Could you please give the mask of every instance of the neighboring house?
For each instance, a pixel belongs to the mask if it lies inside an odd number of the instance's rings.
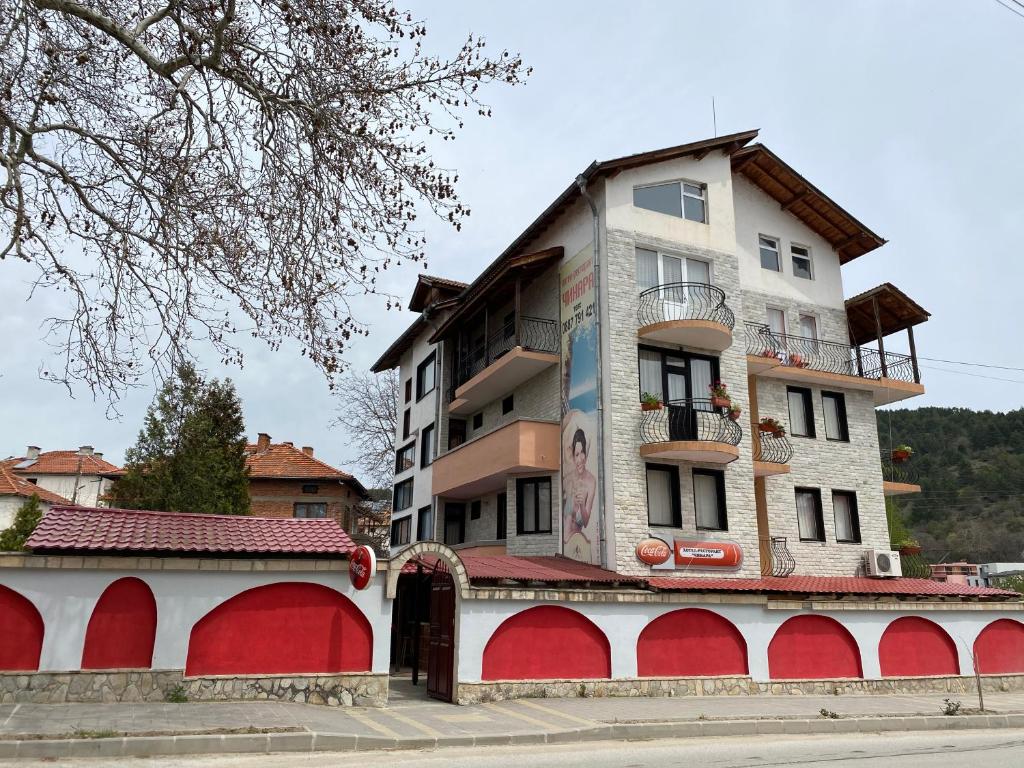
[[[1006,578],[1024,575],[1024,562],[996,562],[982,564],[978,566],[977,580],[969,582],[976,586],[987,587],[998,587],[1003,586],[1001,582]]]
[[[55,505],[68,505],[69,501],[63,497],[48,490],[20,476],[13,468],[20,459],[9,459],[0,461],[0,531],[13,524],[16,513],[23,503],[34,495],[39,497],[42,506],[45,511]]]
[[[975,586],[985,586],[979,578],[979,565],[961,561],[959,562],[934,564],[930,565],[931,573],[931,579],[942,583],[961,584]]]
[[[14,459],[13,470],[18,476],[64,499],[69,503],[90,507],[103,506],[105,496],[121,470],[103,458],[103,453],[94,451],[93,446],[85,445],[76,450],[41,451],[38,446],[28,446],[25,456]]]
[[[246,463],[249,473],[249,489],[252,515],[264,517],[333,518],[346,528],[350,527],[350,516],[358,504],[368,496],[366,490],[356,478],[315,458],[313,447],[296,448],[292,442],[272,443],[269,434],[260,433],[256,443],[246,446]]]
[[[879,446],[874,408],[922,394],[912,329],[930,315],[889,282],[845,300],[841,267],[885,244],[884,240],[760,143],[753,131],[592,164],[470,285],[421,275],[408,307],[421,315],[373,366],[375,371],[399,367],[401,377],[391,549],[422,539],[512,555],[566,555],[630,575],[864,576],[871,549],[889,550],[884,496],[921,490],[902,476],[884,477],[878,461],[893,446]],[[734,421],[708,390],[720,380],[741,412]],[[890,334],[906,331],[910,355],[891,352]],[[641,550],[652,538],[668,544],[669,561]],[[789,435],[760,431],[765,416],[780,423]],[[599,269],[593,270],[594,231],[598,240]],[[653,410],[641,410],[641,394],[649,393]]]

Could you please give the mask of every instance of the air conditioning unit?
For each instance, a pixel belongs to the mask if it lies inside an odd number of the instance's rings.
[[[902,573],[900,555],[898,551],[882,550],[878,550],[873,549],[867,551],[867,572],[869,576],[883,578],[901,577]]]

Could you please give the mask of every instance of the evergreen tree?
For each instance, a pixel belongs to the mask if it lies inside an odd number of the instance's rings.
[[[13,524],[8,528],[0,531],[0,551],[19,551],[25,549],[25,543],[38,524],[42,516],[42,509],[39,497],[34,494],[23,503],[16,513]]]
[[[191,364],[182,364],[163,386],[149,409],[135,446],[126,452],[125,474],[111,490],[112,506],[129,508],[214,514],[248,514],[250,509],[247,470],[245,466],[245,438],[241,404],[230,379],[205,382]]]

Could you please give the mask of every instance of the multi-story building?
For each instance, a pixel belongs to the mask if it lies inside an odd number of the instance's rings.
[[[975,586],[985,586],[979,576],[979,565],[962,561],[958,562],[930,564],[931,578],[936,581],[943,583],[960,584]]]
[[[451,545],[500,547],[512,555],[564,554],[631,575],[684,569],[688,574],[777,575],[852,575],[863,572],[866,550],[889,548],[884,503],[886,493],[912,492],[917,487],[883,480],[874,408],[923,393],[911,329],[929,314],[888,282],[850,299],[843,298],[842,266],[886,242],[746,132],[592,165],[470,285],[421,276],[409,307],[421,315],[374,367],[400,367],[405,389],[396,461],[395,520],[408,510],[408,528],[394,545],[432,537]],[[637,557],[637,545],[651,537],[676,546],[679,557],[653,567]],[[910,355],[885,350],[885,338],[896,331],[908,332]],[[712,398],[717,381],[725,388],[729,403]]]

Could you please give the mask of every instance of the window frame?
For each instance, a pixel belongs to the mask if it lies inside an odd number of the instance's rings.
[[[411,409],[406,409],[403,414],[403,440],[408,438],[412,435],[411,422]]]
[[[328,506],[326,502],[295,502],[293,505],[293,518],[300,519],[324,519],[328,517]],[[322,509],[323,514],[312,517],[308,514],[300,516],[297,514],[300,507],[305,508],[314,508],[314,507]]]
[[[794,496],[797,515],[797,531],[799,541],[809,543],[825,543],[827,539],[825,535],[821,489],[819,488],[798,486],[794,488]],[[799,503],[796,501],[801,493],[806,493],[813,497],[815,504],[815,519],[819,532],[819,537],[813,538],[805,538],[800,528]]]
[[[303,484],[301,487],[301,493],[305,494],[314,495],[319,494],[319,484],[311,484]]]
[[[789,429],[788,434],[792,436],[810,439],[816,439],[816,429],[813,405],[813,394],[811,389],[803,387],[791,386],[787,386],[786,390],[787,394],[787,414],[789,421]],[[798,394],[801,396],[805,410],[805,421],[809,429],[809,433],[805,434],[796,433],[793,424],[790,396],[792,394]]]
[[[395,449],[395,474],[397,475],[416,467],[416,441],[414,440]],[[412,458],[407,458],[404,464],[402,462],[402,456],[408,452]]]
[[[725,487],[725,475],[723,471],[704,468],[693,468],[691,474],[691,481],[694,503],[694,519],[696,531],[728,532],[728,516]],[[692,478],[699,475],[714,477],[716,484],[716,493],[718,504],[719,527],[706,527],[699,524],[697,517],[697,500],[696,483]]]
[[[781,274],[783,274],[781,256],[781,239],[776,237],[760,233],[758,233],[758,246],[759,262],[762,269],[775,272]],[[762,246],[761,239],[773,242],[775,246],[774,250],[776,258],[776,268],[766,267],[764,264],[764,257],[761,251]]]
[[[853,544],[857,545],[862,543],[862,537],[859,518],[859,511],[856,491],[841,489],[832,489],[833,518],[835,537],[835,542],[843,544]],[[845,497],[849,500],[850,522],[850,527],[854,535],[854,539],[840,539],[838,533],[838,526],[836,520],[836,509],[835,500],[837,496]]]
[[[553,513],[552,508],[553,500],[553,484],[550,476],[535,476],[537,477],[516,478],[516,524],[518,536],[542,534],[551,534]],[[524,530],[524,509],[523,505],[524,489],[528,485],[533,485],[535,518],[534,523],[534,530]],[[549,506],[548,513],[548,524],[546,529],[540,529],[540,489],[545,483],[548,487]]]
[[[414,478],[410,477],[394,485],[393,489],[392,508],[393,512],[403,511],[412,507],[413,501],[413,484]],[[408,502],[403,506],[399,506],[399,493],[404,492],[406,487],[408,488]]]
[[[436,350],[430,353],[422,362],[418,364],[416,371],[416,401],[418,402],[436,389],[437,381]],[[433,371],[432,382],[429,389],[423,389],[423,374],[428,366],[433,366]]]
[[[475,499],[470,501],[469,514],[469,520],[479,520],[482,515],[482,499]]]
[[[848,421],[845,400],[845,394],[841,392],[822,390],[821,393],[823,418],[825,429],[825,437],[827,441],[834,442],[850,442]],[[839,424],[840,437],[833,437],[829,436],[827,412],[825,401],[826,397],[836,401],[837,417]]]
[[[411,376],[405,381],[404,388],[405,386],[404,397],[404,404],[410,404],[412,397],[412,384],[413,380]]]
[[[420,435],[420,469],[425,468],[433,464],[436,457],[436,451],[434,447],[435,429],[435,424],[431,423],[423,428]],[[429,461],[426,459],[429,451]]]
[[[417,541],[431,541],[434,539],[433,522],[433,506],[429,504],[417,510],[417,523],[416,527]],[[429,520],[430,524],[428,531],[424,532],[424,520]]]
[[[770,333],[784,335],[788,335],[787,314],[784,308],[770,305],[766,305],[766,324]],[[781,317],[782,330],[777,330],[772,328],[772,312],[777,312]]]
[[[507,540],[507,515],[508,511],[507,498],[507,491],[502,491],[497,494],[496,507],[496,540],[501,541]]]
[[[473,415],[472,420],[472,430],[476,431],[483,428],[484,424],[483,411],[479,411]]]
[[[645,489],[648,526],[653,527],[682,529],[681,495],[679,467],[675,465],[652,463],[645,463]],[[653,470],[657,472],[669,472],[671,487],[672,522],[668,524],[651,522],[650,500],[648,491],[647,474]]]
[[[468,441],[468,426],[466,420],[462,418],[449,417],[448,426],[448,450],[450,451],[464,444]],[[453,444],[453,438],[461,438],[458,442]],[[460,425],[462,426],[453,429],[453,425]]]
[[[688,221],[708,225],[709,221],[708,184],[701,182],[680,178],[645,184],[633,185],[632,203],[634,208]],[[673,185],[677,187],[680,215],[636,205],[636,190],[647,189],[659,187],[668,187]],[[701,200],[704,217],[700,220],[691,218],[686,215],[686,198]],[[701,192],[699,196],[687,192],[686,186],[695,188]]]
[[[507,415],[513,412],[515,406],[514,403],[514,394],[510,394],[502,399],[502,415]]]
[[[795,242],[790,242],[790,247],[791,265],[792,273],[795,278],[804,279],[813,281],[815,277],[814,265],[811,247]],[[807,263],[807,276],[797,273],[796,264],[796,259],[806,259]],[[798,255],[794,253],[794,249],[800,249],[804,251],[806,255]]]
[[[638,399],[643,395],[643,385],[639,376],[641,352],[655,353],[660,354],[661,380],[661,391],[664,399],[668,391],[668,379],[671,366],[666,362],[669,357],[684,359],[686,362],[685,375],[687,399],[710,399],[710,393],[692,393],[693,386],[690,371],[690,361],[695,359],[710,362],[712,382],[720,380],[720,358],[708,355],[642,344],[637,344],[638,395]]]
[[[391,521],[389,537],[389,545],[392,547],[409,544],[411,540],[412,526],[412,515],[408,515]],[[396,530],[401,531],[404,529],[405,534],[404,539],[400,536],[396,536]]]
[[[442,542],[449,546],[457,545],[465,543],[466,539],[466,505],[462,502],[446,502],[444,510],[444,526],[442,532]],[[459,523],[459,541],[449,542],[448,537],[449,520],[453,520]],[[449,507],[457,507],[460,509],[449,509]]]

